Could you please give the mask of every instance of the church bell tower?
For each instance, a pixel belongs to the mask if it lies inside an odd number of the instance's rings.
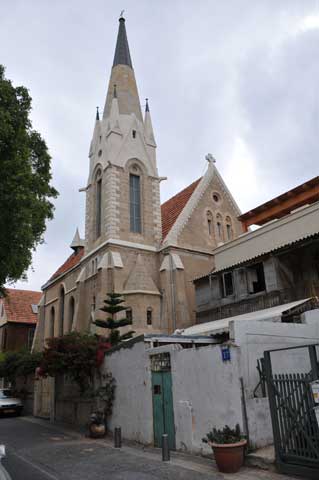
[[[147,99],[143,116],[126,33],[125,20],[121,15],[120,20],[113,64],[107,91],[103,115],[97,110],[93,135],[89,153],[90,164],[88,181],[86,189],[86,212],[85,229],[86,253],[107,242],[139,244],[157,247],[161,241],[161,223],[159,181],[156,160],[156,144],[153,131],[149,105]]]

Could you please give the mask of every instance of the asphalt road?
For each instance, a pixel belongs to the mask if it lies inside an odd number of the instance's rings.
[[[131,448],[116,449],[102,441],[94,441],[79,435],[43,423],[38,423],[29,418],[19,417],[21,418],[0,418],[0,444],[5,444],[7,453],[3,463],[13,480],[127,480],[215,480],[223,478],[218,472],[203,467],[205,472],[192,470],[176,464],[161,461],[159,454],[149,455]]]

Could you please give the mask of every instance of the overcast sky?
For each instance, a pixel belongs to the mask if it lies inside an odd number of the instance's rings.
[[[88,172],[88,151],[92,133],[96,106],[103,108],[114,53],[120,10],[125,9],[126,26],[132,59],[142,104],[145,97],[149,98],[157,146],[159,174],[169,179],[161,184],[161,200],[165,200],[203,174],[206,167],[205,154],[210,151],[217,160],[217,166],[242,210],[247,210],[318,174],[319,72],[319,2],[310,0],[268,0],[260,3],[255,0],[128,0],[0,0],[0,62],[6,66],[6,74],[15,84],[27,86],[33,99],[33,125],[45,138],[52,157],[53,184],[61,194],[57,200],[54,220],[48,223],[44,244],[37,248],[27,282],[15,284],[17,288],[39,289],[71,252],[69,246],[77,225],[84,236],[84,194],[77,191],[86,184]]]

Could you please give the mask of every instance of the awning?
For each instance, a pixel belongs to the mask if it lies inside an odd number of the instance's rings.
[[[229,323],[233,321],[249,320],[258,321],[271,321],[271,319],[277,318],[290,310],[311,300],[310,298],[305,299],[280,305],[278,306],[239,315],[218,320],[195,325],[185,329],[181,332],[181,335],[207,335],[216,334],[229,331]]]
[[[213,274],[236,266],[282,248],[293,245],[303,240],[318,236],[319,232],[319,202],[305,207],[282,218],[271,222],[255,230],[241,235],[230,242],[227,242],[214,250],[215,268]]]

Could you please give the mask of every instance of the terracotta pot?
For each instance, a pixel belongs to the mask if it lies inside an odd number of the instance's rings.
[[[229,444],[223,444],[209,443],[213,450],[216,463],[219,470],[224,473],[236,473],[244,463],[244,451],[247,441],[245,440],[238,441],[240,442]]]
[[[91,425],[90,423],[89,429],[90,437],[93,438],[100,438],[104,437],[106,433],[106,429],[105,424],[98,424],[92,423]]]

